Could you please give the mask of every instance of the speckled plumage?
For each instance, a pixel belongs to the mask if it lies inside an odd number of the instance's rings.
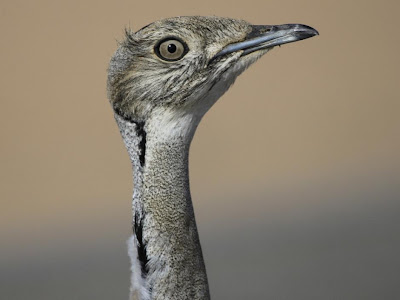
[[[144,277],[133,257],[133,263],[136,267],[132,274],[132,281],[133,289],[139,290],[141,294],[140,299],[208,299],[207,279],[199,241],[189,189],[188,174],[188,152],[190,143],[180,138],[173,141],[159,141],[152,133],[148,134],[147,149],[148,158],[144,169],[139,163],[139,146],[140,138],[136,134],[136,125],[126,121],[116,114],[117,121],[131,158],[135,175],[134,180],[133,212],[138,218],[143,220],[143,236],[149,261],[147,265],[147,273]],[[130,239],[135,245],[131,251],[136,254],[137,238]],[[151,289],[152,298],[148,297]]]
[[[117,123],[131,159],[134,175],[134,192],[132,205],[134,234],[128,242],[132,266],[131,299],[175,299],[206,300],[210,298],[205,267],[201,250],[189,188],[188,159],[190,144],[196,129],[204,114],[231,85],[239,74],[274,46],[253,49],[249,46],[243,51],[236,47],[242,47],[242,42],[257,35],[265,36],[267,32],[272,31],[272,26],[253,26],[244,21],[217,17],[178,17],[155,22],[134,33],[127,31],[125,40],[121,42],[110,63],[108,79],[108,90],[109,98],[114,110]],[[155,48],[161,40],[174,38],[186,43],[188,51],[185,56],[176,61],[167,61],[156,55]]]

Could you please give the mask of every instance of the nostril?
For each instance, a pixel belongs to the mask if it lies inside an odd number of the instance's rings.
[[[269,25],[251,25],[252,29],[250,33],[247,35],[246,39],[250,39],[259,37],[260,35],[264,35],[271,31],[273,31],[274,27],[275,26]]]
[[[262,34],[266,33],[272,30],[270,29],[272,28],[264,28],[266,27],[262,28],[258,31]]]

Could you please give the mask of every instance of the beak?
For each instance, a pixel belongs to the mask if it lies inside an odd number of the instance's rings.
[[[309,26],[300,24],[287,24],[283,25],[252,25],[252,30],[246,37],[244,41],[236,43],[230,44],[223,49],[213,57],[213,59],[238,51],[243,51],[242,56],[246,55],[255,51],[270,48],[276,46],[294,42],[312,37],[318,35],[319,35],[318,31]]]

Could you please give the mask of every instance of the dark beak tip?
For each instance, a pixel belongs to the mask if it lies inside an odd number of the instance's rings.
[[[314,35],[312,36],[318,36],[319,34],[319,33],[316,29],[312,28],[312,31],[310,33]]]
[[[312,27],[307,25],[299,24],[298,32],[302,34],[302,35],[306,35],[310,37],[317,36],[319,35],[319,33],[316,29]]]
[[[310,38],[319,35],[319,32],[315,29],[307,25],[299,24],[294,24],[294,26],[292,34],[298,40],[302,40]]]

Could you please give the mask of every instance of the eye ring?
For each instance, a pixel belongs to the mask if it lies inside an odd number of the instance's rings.
[[[159,58],[165,61],[174,62],[172,61],[177,61],[184,57],[187,53],[189,49],[186,43],[179,38],[175,37],[168,37],[158,42],[154,48],[154,51]]]

